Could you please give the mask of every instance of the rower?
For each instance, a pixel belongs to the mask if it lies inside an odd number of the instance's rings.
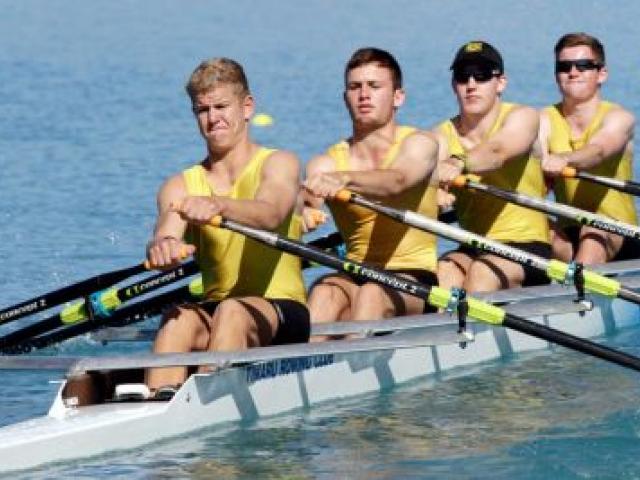
[[[634,225],[638,224],[633,198],[627,194],[582,180],[560,178],[560,174],[566,166],[594,174],[628,181],[632,176],[632,139],[635,121],[633,114],[619,105],[602,100],[601,87],[608,77],[604,48],[599,39],[584,33],[570,33],[561,37],[555,45],[555,77],[562,98],[559,103],[547,107],[542,111],[540,121],[540,140],[543,171],[554,180],[554,190],[557,201]],[[573,259],[584,264],[593,264],[640,257],[640,243],[612,233],[608,233],[589,226],[576,226],[560,219],[553,231],[553,255],[565,261]]]
[[[535,110],[526,106],[503,102],[501,96],[507,86],[502,57],[494,47],[484,41],[473,41],[461,46],[452,63],[452,87],[459,105],[458,115],[441,123],[435,130],[441,141],[439,180],[446,191],[454,179],[463,173],[475,174],[475,178],[487,184],[541,198],[544,194],[544,184],[540,163],[532,157],[532,147],[538,132],[538,117]],[[455,207],[461,228],[545,258],[550,258],[548,223],[545,215],[485,194],[462,189],[450,192],[455,194]],[[438,264],[438,278],[442,288],[463,287],[469,292],[490,291],[498,289],[549,283],[543,272],[468,246],[462,246],[443,255]],[[451,198],[444,195],[439,198]]]
[[[355,52],[346,65],[344,99],[352,121],[352,133],[350,137],[333,145],[327,152],[312,159],[307,166],[303,192],[307,205],[318,208],[326,201],[346,245],[346,259],[360,261],[401,274],[413,280],[430,285],[436,284],[436,238],[431,234],[419,231],[357,206],[332,200],[339,191],[345,188],[374,197],[388,205],[414,210],[433,218],[437,215],[436,194],[437,187],[432,177],[437,161],[438,142],[432,134],[396,124],[396,112],[405,100],[400,65],[389,52],[375,48],[362,48]],[[342,273],[324,276],[312,287],[308,303],[313,323],[325,323],[343,320],[369,320],[424,312],[427,307],[423,300],[371,282],[359,280]]]
[[[154,234],[147,250],[147,257],[152,267],[160,269],[172,268],[181,260],[184,251],[195,254],[202,273],[205,302],[171,308],[164,316],[153,346],[154,353],[200,351],[230,351],[270,344],[304,342],[308,340],[310,326],[299,259],[247,239],[241,235],[206,225],[211,217],[218,215],[295,238],[301,235],[301,216],[293,212],[299,187],[299,161],[292,153],[265,148],[253,142],[249,134],[249,122],[254,110],[254,102],[242,67],[231,59],[217,58],[202,62],[192,74],[186,86],[200,132],[206,143],[207,155],[201,162],[170,178],[163,184],[158,193],[158,216]],[[166,391],[164,387],[183,383],[187,375],[185,367],[148,369],[146,381],[151,390]]]

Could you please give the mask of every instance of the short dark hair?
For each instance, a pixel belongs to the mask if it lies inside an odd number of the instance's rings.
[[[391,71],[394,90],[402,88],[402,72],[399,64],[395,58],[387,51],[373,47],[366,47],[356,50],[347,63],[344,75],[346,84],[347,77],[349,72],[354,69],[367,64],[375,63],[382,67],[389,69]]]
[[[576,32],[574,33],[569,33],[564,35],[559,39],[554,48],[555,56],[557,60],[561,51],[566,48],[578,46],[586,46],[590,47],[596,57],[595,60],[604,66],[605,62],[605,52],[604,47],[600,41],[595,37],[583,32]]]

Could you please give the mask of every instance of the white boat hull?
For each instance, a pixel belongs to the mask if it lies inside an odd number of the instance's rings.
[[[297,358],[287,358],[222,369],[214,373],[192,375],[170,402],[153,401],[99,404],[74,408],[65,406],[62,386],[47,416],[0,428],[0,471],[31,468],[47,462],[92,456],[116,450],[135,448],[160,439],[179,435],[204,427],[283,413],[320,403],[380,390],[408,381],[522,352],[550,348],[549,343],[514,331],[477,324],[469,324],[476,337],[463,348],[457,343],[441,345],[317,355]],[[581,337],[599,336],[639,323],[638,307],[623,301],[591,297],[595,307],[585,314],[563,313],[530,319]],[[395,333],[393,339],[409,336],[415,342],[421,334],[428,338],[430,330],[425,328]],[[526,290],[529,296],[546,298],[547,286]],[[640,287],[640,276],[628,278],[635,281]]]

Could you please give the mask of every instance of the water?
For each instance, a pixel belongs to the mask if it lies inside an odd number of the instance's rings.
[[[163,179],[204,156],[183,86],[190,72],[202,58],[225,55],[244,63],[259,109],[274,116],[274,127],[254,130],[256,140],[296,151],[304,161],[350,131],[341,97],[343,64],[354,49],[368,44],[393,51],[403,67],[408,98],[400,113],[401,122],[427,127],[456,112],[447,70],[456,49],[468,39],[484,38],[502,50],[510,82],[505,98],[541,106],[557,100],[551,53],[556,39],[566,31],[585,30],[600,37],[606,47],[610,74],[605,96],[639,113],[640,99],[635,88],[638,4],[631,2],[582,1],[509,3],[492,0],[479,4],[461,1],[283,1],[101,2],[25,0],[20,2],[0,1],[0,101],[2,116],[0,131],[0,256],[3,274],[0,280],[0,305],[8,305],[99,272],[138,263],[154,222],[156,190]],[[575,354],[558,352],[489,365],[470,376],[455,376],[435,384],[425,380],[386,393],[228,429],[214,429],[131,452],[29,472],[23,478],[93,478],[107,475],[118,478],[467,478],[640,478],[636,375]],[[3,393],[0,397],[0,426],[45,413],[57,387],[46,382],[61,374],[46,372],[2,372]],[[62,353],[105,353],[126,347],[95,345],[81,338],[62,347]],[[607,340],[612,346],[640,354],[640,333],[632,330]]]

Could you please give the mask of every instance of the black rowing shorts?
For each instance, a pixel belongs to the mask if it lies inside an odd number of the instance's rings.
[[[304,343],[309,342],[311,326],[309,312],[305,304],[289,299],[264,299],[272,304],[277,314],[278,320],[278,327],[276,333],[271,342],[271,345],[278,345],[294,343]],[[199,305],[210,315],[212,315],[220,302],[212,301],[205,301]]]
[[[546,259],[550,259],[552,254],[551,246],[547,243],[535,241],[533,242],[504,242],[505,245],[522,250],[528,253],[542,257]],[[546,273],[528,265],[522,265],[524,272],[524,279],[522,287],[550,284],[550,280],[547,276]],[[466,245],[461,245],[456,251],[466,254],[475,259],[480,255],[488,253]]]

